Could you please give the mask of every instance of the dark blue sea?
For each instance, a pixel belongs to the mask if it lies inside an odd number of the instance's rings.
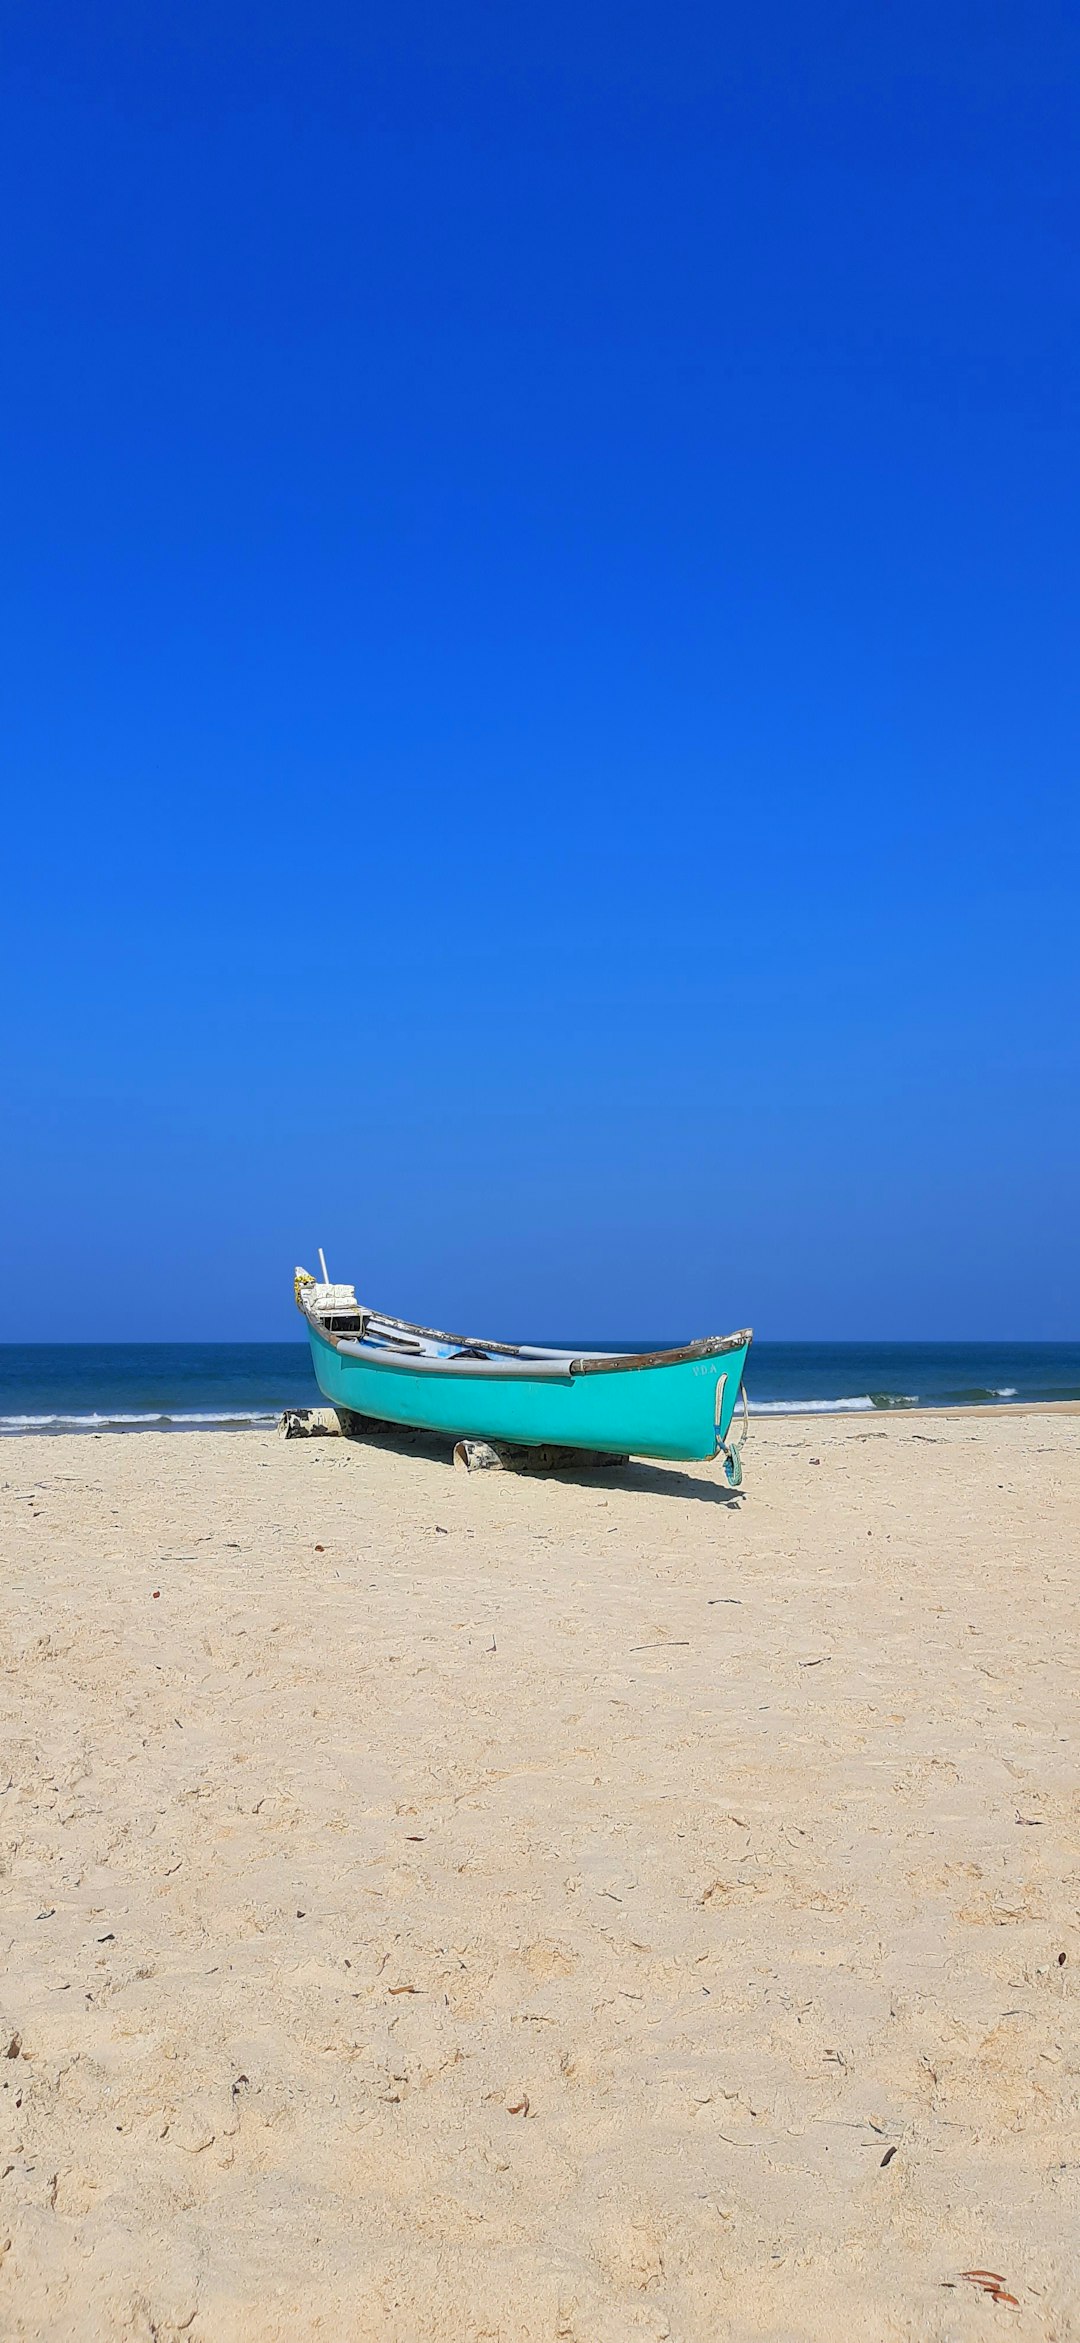
[[[269,1344],[0,1345],[0,1432],[9,1433],[269,1426],[285,1406],[319,1403],[306,1342]],[[944,1405],[975,1405],[1080,1399],[1080,1343],[786,1343],[761,1340],[751,1350],[746,1379],[751,1413],[841,1413]],[[572,1347],[641,1350],[665,1347],[655,1336],[618,1344],[580,1335],[549,1338]]]

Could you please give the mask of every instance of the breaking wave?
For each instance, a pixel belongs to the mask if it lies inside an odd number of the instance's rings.
[[[880,1392],[826,1399],[808,1398],[756,1401],[751,1397],[748,1402],[751,1414],[767,1415],[788,1414],[836,1414],[929,1407],[936,1408],[986,1405],[1015,1399],[1020,1395],[1016,1386],[1000,1387],[968,1387],[961,1389],[940,1391],[930,1395],[904,1393]]]
[[[771,1401],[755,1401],[748,1396],[748,1403],[751,1414],[775,1414],[842,1413],[872,1410],[876,1403],[870,1395],[832,1399],[798,1399]]]
[[[246,1410],[156,1411],[141,1413],[110,1412],[18,1414],[0,1416],[0,1435],[35,1432],[102,1431],[127,1431],[152,1428],[215,1427],[245,1425],[272,1428],[277,1422],[280,1410]]]
[[[761,1401],[748,1400],[751,1414],[831,1414],[918,1407],[924,1403],[918,1394],[875,1393],[825,1399],[808,1398]]]

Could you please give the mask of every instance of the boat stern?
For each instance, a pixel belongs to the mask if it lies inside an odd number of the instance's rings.
[[[724,1371],[717,1379],[715,1398],[715,1422],[716,1440],[714,1456],[722,1459],[726,1478],[732,1488],[740,1487],[742,1480],[741,1456],[749,1425],[749,1410],[744,1378],[746,1358],[752,1339],[752,1331],[748,1329],[741,1339],[742,1347],[727,1354]],[[734,1440],[731,1435],[740,1398],[742,1419],[740,1431]]]

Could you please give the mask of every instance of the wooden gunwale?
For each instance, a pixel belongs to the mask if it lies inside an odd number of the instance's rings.
[[[579,1374],[606,1373],[626,1370],[647,1369],[681,1364],[737,1350],[748,1344],[752,1338],[750,1330],[741,1330],[730,1335],[707,1337],[675,1349],[642,1354],[601,1356],[575,1359],[572,1372]]]
[[[741,1349],[753,1339],[748,1329],[725,1336],[710,1336],[673,1349],[640,1354],[604,1354],[590,1357],[567,1353],[570,1375],[632,1371],[678,1365]],[[467,1344],[497,1356],[529,1363],[527,1347],[496,1342],[473,1336],[464,1336],[407,1322],[383,1312],[358,1308],[358,1315],[421,1338],[462,1347]],[[335,1334],[302,1302],[298,1303],[302,1313],[324,1342],[338,1350],[343,1342],[353,1344],[358,1338],[353,1334]],[[390,1354],[400,1366],[422,1363],[402,1353]],[[445,1360],[437,1363],[448,1370],[469,1364],[465,1361]],[[377,1352],[372,1351],[370,1364],[379,1364]],[[355,1351],[346,1351],[345,1356],[357,1355]],[[548,1359],[561,1354],[547,1353]],[[538,1371],[543,1362],[536,1358]]]

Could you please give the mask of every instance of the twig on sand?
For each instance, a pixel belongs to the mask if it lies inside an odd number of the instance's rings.
[[[982,2269],[970,2269],[960,2273],[960,2279],[969,2282],[996,2302],[1019,2308],[1018,2298],[1007,2289],[1003,2278],[998,2274]],[[947,2286],[954,2286],[956,2281],[949,2280],[942,2282]]]

